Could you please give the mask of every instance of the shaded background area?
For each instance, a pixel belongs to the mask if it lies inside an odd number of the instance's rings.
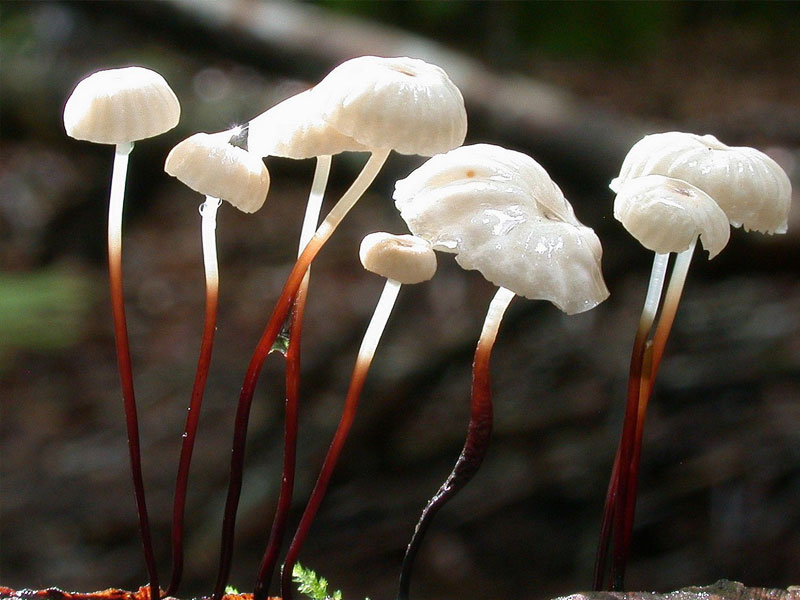
[[[414,55],[443,65],[464,92],[471,124],[467,142],[489,141],[528,152],[549,169],[582,220],[601,235],[610,299],[589,314],[567,317],[543,302],[514,301],[492,361],[497,423],[492,449],[478,478],[440,514],[420,556],[415,587],[419,598],[544,598],[588,588],[603,499],[621,420],[629,349],[652,258],[611,218],[612,196],[606,187],[628,147],[645,133],[673,129],[713,133],[726,143],[754,145],[770,153],[800,186],[799,3],[338,3],[207,2],[16,2],[2,4],[0,216],[0,583],[13,587],[134,588],[145,581],[130,485],[104,261],[105,208],[113,151],[66,138],[60,118],[64,102],[77,80],[97,69],[141,63],[164,74],[183,103],[179,128],[138,144],[131,160],[124,255],[130,332],[142,430],[144,467],[159,560],[166,578],[172,489],[202,323],[203,291],[197,195],[161,172],[167,150],[194,131],[218,131],[245,120],[321,78],[337,62],[358,54]],[[728,577],[756,587],[800,584],[800,287],[798,281],[800,215],[794,207],[787,236],[768,237],[734,230],[727,250],[710,263],[698,254],[664,363],[647,427],[640,500],[628,581],[630,589],[669,589]],[[467,427],[470,360],[493,286],[441,256],[440,271],[430,284],[404,289],[368,381],[355,429],[301,559],[352,597],[391,598],[403,551],[422,506],[452,467]],[[249,217],[223,206],[218,229],[222,281],[219,329],[190,485],[185,595],[209,593],[214,578],[235,403],[247,361],[290,266],[313,165],[268,159],[274,183],[265,209]],[[357,347],[382,283],[360,269],[356,251],[362,235],[378,229],[404,230],[390,200],[392,186],[424,159],[392,155],[387,168],[320,257],[315,268],[306,326],[300,464],[293,519],[297,521],[337,421]],[[281,461],[282,363],[273,357],[262,376],[252,419],[232,583],[246,591],[251,584],[272,518]],[[342,192],[364,157],[336,157],[330,198]]]

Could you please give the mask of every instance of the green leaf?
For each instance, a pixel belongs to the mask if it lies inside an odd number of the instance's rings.
[[[326,579],[317,575],[313,570],[307,569],[298,563],[294,565],[292,574],[294,582],[298,584],[298,591],[303,594],[314,600],[342,600],[342,594],[340,590],[333,591],[332,595],[328,593],[328,583]]]

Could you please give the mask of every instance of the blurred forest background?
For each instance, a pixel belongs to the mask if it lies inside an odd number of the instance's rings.
[[[800,3],[360,2],[270,3],[251,0],[167,0],[159,2],[4,2],[0,8],[0,127],[0,584],[18,588],[134,588],[146,581],[136,527],[107,291],[104,232],[112,149],[66,138],[61,120],[63,104],[77,81],[95,70],[138,63],[163,73],[183,103],[181,124],[165,135],[139,143],[131,158],[124,249],[128,314],[142,433],[145,476],[162,578],[168,573],[171,496],[203,319],[203,286],[197,194],[163,173],[163,160],[171,146],[196,131],[218,131],[240,123],[317,81],[338,62],[362,54],[415,56],[443,66],[464,92],[470,123],[467,143],[487,141],[527,152],[549,169],[584,223],[596,229],[603,242],[609,301],[587,314],[567,318],[547,303],[515,300],[498,340],[492,365],[497,425],[490,454],[475,481],[439,515],[420,556],[413,592],[419,598],[541,599],[589,588],[603,500],[620,427],[629,353],[652,259],[611,216],[613,197],[607,187],[629,146],[645,133],[675,129],[714,134],[728,144],[757,146],[780,162],[800,189]],[[800,211],[793,207],[788,235],[771,237],[734,230],[727,250],[710,263],[697,253],[647,422],[640,500],[628,579],[628,589],[671,589],[729,578],[754,586],[800,585]],[[451,469],[466,431],[471,354],[493,287],[474,272],[464,272],[443,256],[431,283],[404,289],[367,383],[353,435],[301,558],[352,598],[392,598],[402,555],[422,507]],[[219,218],[221,289],[219,328],[190,484],[185,596],[210,593],[216,569],[234,409],[246,364],[292,261],[313,164],[269,159],[273,186],[263,211],[249,217],[223,205]],[[355,352],[382,283],[357,263],[357,244],[368,231],[405,229],[390,200],[393,184],[424,160],[392,154],[387,168],[317,261],[312,284],[305,339],[300,461],[293,515],[296,524],[338,419]],[[254,405],[232,584],[250,590],[276,502],[282,443],[282,360],[269,360]],[[330,198],[342,192],[364,157],[336,156]]]

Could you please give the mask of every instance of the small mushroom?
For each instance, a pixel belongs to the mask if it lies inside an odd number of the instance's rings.
[[[667,132],[646,136],[632,147],[623,163],[619,176],[612,181],[610,186],[616,193],[626,181],[645,175],[663,175],[691,183],[704,191],[715,200],[727,215],[732,226],[767,233],[786,233],[791,199],[791,184],[787,175],[775,161],[762,152],[753,148],[727,146],[712,135],[701,135],[679,132]]]
[[[791,195],[789,178],[771,158],[752,148],[726,146],[710,134],[702,136],[677,131],[646,136],[633,146],[623,162],[619,176],[611,181],[610,188],[617,193],[614,208],[615,217],[646,247],[656,252],[650,283],[632,351],[625,419],[606,500],[594,576],[595,589],[602,589],[605,569],[605,559],[613,532],[614,557],[611,570],[611,584],[614,589],[622,589],[634,518],[644,419],[664,350],[676,313],[698,235],[712,259],[727,244],[730,225],[771,233],[785,233]],[[669,257],[672,252],[677,253],[657,325],[654,329]]]
[[[292,596],[290,578],[302,547],[322,501],[355,417],[362,389],[377,347],[402,285],[421,283],[434,277],[437,265],[435,253],[427,241],[411,235],[395,235],[383,232],[376,232],[364,237],[360,247],[360,259],[365,269],[387,279],[361,344],[351,379],[343,413],[315,485],[289,548],[282,570],[282,598],[290,600]]]
[[[489,372],[491,353],[504,313],[515,295],[548,300],[569,315],[589,310],[609,296],[600,269],[602,249],[594,232],[578,222],[571,207],[545,170],[529,156],[494,145],[480,144],[458,148],[432,158],[395,186],[394,200],[411,232],[429,241],[435,249],[456,254],[456,262],[466,269],[475,269],[499,288],[489,306],[474,356],[472,380],[471,416],[464,447],[450,475],[424,508],[404,557],[397,599],[408,600],[413,563],[424,536],[434,516],[476,473],[486,453],[492,429],[492,405]]]
[[[269,174],[261,158],[230,144],[227,135],[197,133],[176,145],[166,157],[165,171],[196,191],[205,195],[205,200],[200,206],[203,254],[206,286],[205,320],[200,353],[183,436],[173,507],[172,544],[173,571],[166,595],[173,596],[177,593],[183,569],[183,538],[186,495],[191,461],[213,347],[217,316],[219,281],[215,230],[217,211],[223,199],[245,213],[255,212],[264,204],[270,184]]]
[[[275,112],[283,111],[293,119],[299,114],[292,102],[308,110],[310,125],[298,121],[298,127],[285,129],[278,123],[275,128],[279,139],[303,146],[299,140],[325,138],[328,125],[336,131],[339,140],[352,150],[354,142],[369,151],[370,157],[353,183],[328,214],[304,247],[290,274],[279,299],[252,357],[241,391],[235,424],[230,480],[223,524],[221,562],[214,593],[214,600],[220,600],[227,582],[233,545],[236,513],[241,490],[247,424],[255,386],[262,366],[283,326],[305,278],[308,267],[339,224],[374,180],[392,149],[399,152],[425,155],[450,149],[462,143],[466,133],[466,113],[460,92],[441,69],[423,61],[407,58],[360,57],[346,62],[334,69],[304,96],[285,105]],[[265,128],[273,116],[252,119],[257,122],[253,144],[262,151],[286,151],[286,146],[269,141]],[[265,596],[265,586],[260,575],[256,586],[257,600]],[[321,152],[332,152],[335,148],[327,144]],[[319,181],[315,173],[314,190]]]
[[[95,72],[79,82],[65,104],[63,118],[66,133],[73,138],[103,144],[116,144],[109,203],[108,232],[108,254],[112,309],[115,331],[117,358],[123,393],[131,468],[139,520],[139,527],[148,571],[151,598],[158,598],[159,592],[158,578],[149,525],[141,467],[138,422],[124,304],[122,269],[122,220],[125,184],[129,154],[133,148],[133,142],[160,134],[176,126],[180,116],[180,105],[174,93],[161,75],[149,69],[136,66]]]

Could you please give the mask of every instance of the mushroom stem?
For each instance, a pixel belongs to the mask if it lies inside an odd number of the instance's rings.
[[[183,545],[184,519],[189,472],[213,347],[218,307],[219,277],[216,242],[216,215],[222,200],[211,196],[206,196],[206,201],[198,207],[202,218],[201,228],[205,278],[205,318],[200,351],[192,392],[183,434],[173,506],[172,539],[172,575],[166,592],[167,596],[174,596],[177,592],[182,576],[184,556]]]
[[[623,578],[631,541],[635,512],[644,423],[647,409],[663,354],[676,314],[697,240],[695,238],[688,249],[677,254],[664,297],[662,310],[651,342],[646,349],[640,387],[640,397],[637,415],[636,429],[630,464],[628,489],[625,503],[624,544],[622,548],[623,553],[619,577]]]
[[[661,297],[668,262],[669,254],[656,253],[654,260],[645,300],[634,342],[631,356],[626,407],[622,433],[606,498],[595,566],[594,586],[598,590],[602,589],[607,554],[612,533],[614,534],[614,548],[620,548],[623,543],[624,519],[622,498],[626,498],[629,478],[627,469],[618,466],[630,464],[636,429],[641,382],[642,366],[647,341],[654,323]],[[616,583],[612,582],[617,590]],[[613,526],[608,521],[613,521]]]
[[[254,590],[254,600],[264,600],[267,596],[268,590],[284,536],[287,521],[292,499],[296,459],[296,447],[298,431],[298,407],[300,383],[300,356],[302,325],[310,274],[310,266],[306,272],[296,296],[290,318],[289,343],[286,355],[286,389],[284,439],[284,457],[280,491],[275,515],[266,549],[258,573]],[[331,155],[324,155],[317,158],[314,177],[301,230],[298,254],[299,256],[313,235],[318,222],[331,165]]]
[[[139,522],[139,526],[145,561],[149,576],[150,595],[153,600],[159,598],[160,592],[147,510],[142,472],[138,420],[133,382],[131,361],[124,303],[122,264],[122,220],[127,169],[129,155],[133,148],[133,142],[124,142],[116,145],[109,202],[108,231],[108,251],[110,292],[115,333],[115,343],[125,411],[130,463]]]
[[[240,394],[235,421],[231,460],[231,472],[223,520],[220,563],[214,594],[214,600],[221,600],[229,575],[232,556],[236,515],[241,491],[247,428],[252,400],[260,371],[284,323],[308,267],[339,224],[376,177],[391,150],[386,149],[373,152],[358,177],[334,207],[309,241],[290,273],[272,314],[251,358]]]
[[[319,475],[287,553],[282,569],[281,582],[281,591],[283,600],[292,600],[292,572],[302,547],[323,499],[337,462],[345,443],[355,417],[362,389],[377,347],[393,307],[402,284],[392,279],[387,279],[384,287],[362,341],[351,378],[343,412]]]
[[[471,414],[466,441],[453,469],[448,477],[423,510],[405,554],[399,582],[398,600],[407,600],[409,596],[411,573],[415,559],[425,534],[435,515],[450,499],[468,483],[478,470],[486,454],[492,430],[492,405],[490,379],[490,364],[491,352],[504,314],[515,294],[506,288],[500,287],[490,303],[474,356],[472,382]]]

